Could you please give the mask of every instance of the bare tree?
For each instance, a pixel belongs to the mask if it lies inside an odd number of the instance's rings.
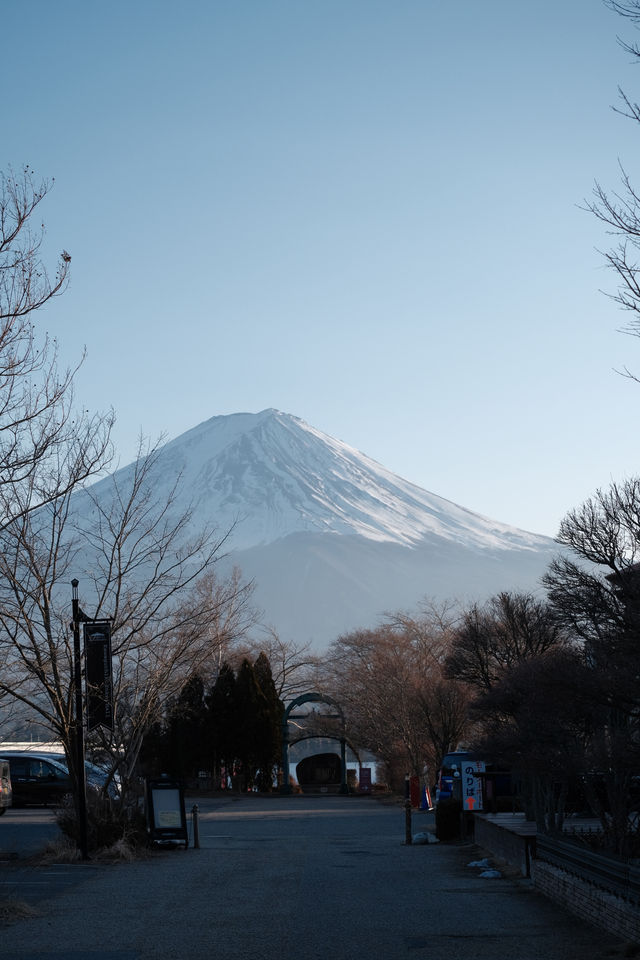
[[[636,575],[640,558],[640,478],[632,478],[622,483],[612,483],[608,490],[601,490],[563,518],[557,540],[570,550],[555,558],[544,578],[556,619],[568,630],[585,642],[590,660],[601,669],[605,669],[615,648],[631,655],[634,647],[634,630],[640,617],[640,582]]]
[[[384,623],[399,632],[407,635],[426,666],[428,662],[441,667],[449,651],[454,630],[460,619],[461,613],[457,604],[450,600],[434,601],[427,598],[421,603],[417,612],[403,611],[388,612],[384,618]]]
[[[551,614],[548,605],[528,594],[517,594],[502,592],[483,605],[473,604],[463,615],[453,634],[451,649],[446,661],[446,668],[449,676],[480,690],[490,690],[500,679],[506,670],[525,660],[532,659],[565,642],[562,628]]]
[[[28,706],[63,742],[72,768],[76,767],[73,746],[72,670],[73,654],[69,625],[69,583],[73,575],[81,580],[83,613],[92,618],[111,618],[114,667],[114,735],[103,745],[109,748],[123,780],[130,780],[144,733],[161,713],[164,701],[211,657],[211,623],[224,621],[230,608],[242,603],[251,589],[234,574],[225,582],[213,578],[214,564],[221,558],[227,534],[220,535],[211,527],[205,527],[194,537],[188,538],[193,509],[181,502],[179,480],[164,498],[157,483],[158,449],[143,449],[132,467],[73,497],[69,493],[18,519],[0,533],[0,642],[6,669],[0,679],[0,692]]]
[[[443,754],[457,742],[465,723],[464,699],[459,685],[444,678],[443,661],[447,647],[439,624],[395,613],[387,623],[374,630],[359,630],[340,637],[331,645],[324,683],[325,689],[343,706],[352,740],[378,754],[396,776],[410,772],[420,776],[426,763],[433,775],[440,764]]]
[[[589,677],[578,648],[552,648],[537,656],[518,662],[504,672],[499,682],[475,698],[473,709],[481,719],[481,735],[475,743],[478,748],[513,771],[521,782],[526,805],[535,819],[541,833],[551,833],[561,830],[570,793],[581,783],[588,768],[586,757],[586,732],[593,714]]]
[[[425,755],[430,771],[433,783],[446,753],[456,748],[459,742],[471,732],[468,708],[470,697],[469,687],[448,676],[445,669],[461,614],[457,604],[450,601],[436,602],[425,598],[417,613],[401,611],[386,615],[385,621],[396,630],[410,637],[414,667],[419,677],[417,699],[421,710],[427,745]]]
[[[587,733],[592,769],[601,772],[608,802],[599,811],[614,848],[619,853],[624,853],[629,839],[629,816],[632,800],[632,787],[639,768],[640,698],[637,691],[640,674],[640,479],[634,478],[598,492],[563,520],[558,538],[572,553],[556,558],[544,579],[556,617],[566,630],[582,641],[585,659],[590,672],[590,698],[594,708]]]
[[[0,174],[0,527],[69,491],[105,468],[111,456],[109,437],[114,415],[91,415],[85,411],[74,410],[73,393],[74,369],[57,370],[57,342],[38,330],[35,321],[37,312],[66,288],[71,258],[65,250],[59,256],[54,278],[50,278],[40,256],[44,227],[33,228],[39,205],[52,187],[52,181],[35,182],[32,170],[25,166],[20,173]]]
[[[619,290],[611,297],[624,311],[631,311],[632,317],[624,331],[640,337],[640,267],[637,259],[640,248],[640,196],[624,166],[620,161],[620,184],[618,190],[608,191],[596,180],[592,199],[584,204],[585,208],[606,226],[607,232],[618,240],[615,246],[603,253],[605,261],[617,276]],[[637,27],[640,25],[640,2],[636,0],[605,0],[605,5]],[[615,108],[617,113],[640,124],[640,105],[619,88],[620,107]],[[619,39],[622,49],[633,57],[640,59],[640,45]],[[636,380],[637,376],[625,368],[625,374]]]
[[[290,701],[303,694],[314,691],[318,685],[317,673],[320,665],[320,658],[311,652],[310,642],[300,644],[283,639],[273,627],[266,627],[256,636],[250,634],[234,649],[232,654],[226,658],[231,665],[238,666],[244,658],[255,660],[263,653],[271,665],[272,677],[278,697],[284,702]]]

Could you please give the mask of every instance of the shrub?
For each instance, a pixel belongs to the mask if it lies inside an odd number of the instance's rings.
[[[451,799],[439,802],[436,806],[436,835],[439,841],[448,841],[460,839],[462,805],[459,800]]]
[[[87,796],[87,846],[89,851],[94,851],[119,847],[138,848],[147,844],[146,824],[143,812],[137,809],[125,808],[120,801],[92,794]],[[56,820],[63,834],[78,845],[80,841],[80,830],[75,808],[72,803],[65,803],[58,809]]]

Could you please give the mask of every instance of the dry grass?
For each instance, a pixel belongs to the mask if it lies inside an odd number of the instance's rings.
[[[38,856],[35,862],[38,864],[45,865],[53,863],[71,863],[78,862],[81,858],[80,853],[74,844],[69,840],[65,838],[61,838],[54,841],[50,841]]]
[[[126,839],[120,839],[111,846],[90,852],[90,859],[92,863],[128,863],[148,858],[152,853],[149,848],[136,845],[129,844]],[[35,862],[39,865],[66,863],[77,863],[81,861],[81,853],[71,840],[64,838],[48,843]]]
[[[137,845],[132,845],[124,838],[119,840],[110,847],[101,849],[92,854],[92,860],[115,863],[132,862],[148,859],[153,855],[153,851],[149,847]]]

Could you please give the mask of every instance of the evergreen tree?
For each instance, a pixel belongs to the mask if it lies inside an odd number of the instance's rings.
[[[232,776],[234,785],[243,791],[256,786],[262,791],[272,790],[274,768],[281,758],[281,724],[284,707],[278,696],[267,656],[263,652],[253,665],[247,657],[243,660],[236,674],[228,663],[223,664],[216,682],[206,699],[207,711],[207,739],[217,773]]]
[[[232,774],[237,753],[237,733],[236,680],[234,672],[230,665],[224,662],[214,685],[206,698],[207,714],[207,731],[210,755],[213,759],[213,765],[216,772],[217,783],[221,781],[224,772],[225,777]]]
[[[262,729],[263,717],[266,711],[265,700],[258,683],[253,665],[245,657],[237,673],[236,684],[237,757],[241,773],[241,785],[243,790],[249,790],[254,784],[260,757],[260,741]]]
[[[169,768],[166,772],[182,778],[192,778],[197,776],[198,770],[207,765],[207,729],[203,679],[199,674],[195,674],[183,686],[171,709],[166,728],[166,758]]]
[[[271,791],[273,784],[273,767],[281,761],[283,704],[278,696],[268,656],[262,652],[254,663],[254,673],[262,696],[259,704],[260,710],[257,725],[257,746],[258,772],[257,783],[260,790],[266,792]]]
[[[166,753],[166,726],[163,722],[157,721],[150,728],[144,736],[139,754],[138,763],[139,772],[145,777],[157,777],[168,768]]]

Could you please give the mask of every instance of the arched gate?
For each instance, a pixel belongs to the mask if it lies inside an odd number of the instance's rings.
[[[339,792],[344,795],[348,792],[346,766],[346,749],[345,720],[343,712],[339,704],[330,697],[317,693],[309,693],[300,696],[290,703],[284,714],[282,724],[282,759],[283,775],[280,793],[289,794],[293,791],[290,782],[289,749],[290,740],[289,735],[289,720],[299,718],[307,715],[296,715],[293,711],[304,703],[324,703],[334,708],[338,713],[323,715],[330,719],[339,719],[341,723],[341,735],[338,739],[340,743],[341,777]]]

